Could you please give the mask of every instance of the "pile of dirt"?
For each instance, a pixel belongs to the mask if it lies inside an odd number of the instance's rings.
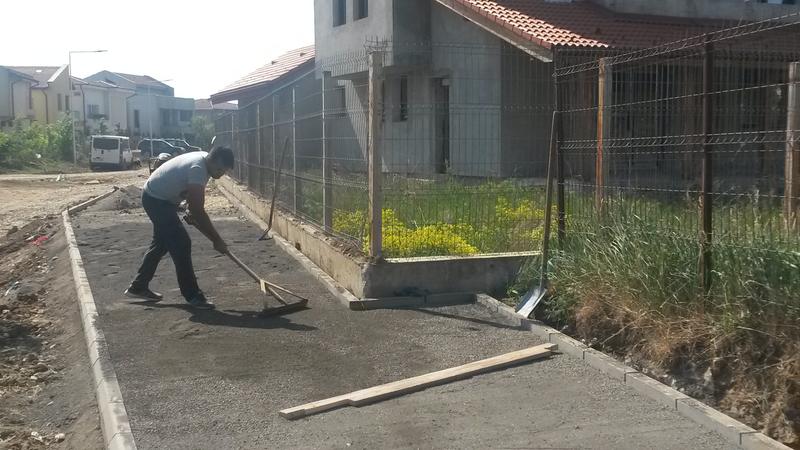
[[[708,404],[758,430],[794,448],[800,449],[800,328],[777,317],[765,321],[765,329],[758,330],[742,327],[722,329],[701,310],[685,312],[681,318],[667,317],[657,312],[638,309],[635,302],[626,302],[620,299],[597,296],[586,300],[575,313],[575,319],[565,330],[593,347],[616,355],[638,370]]]
[[[141,202],[142,188],[135,186],[128,186],[120,188],[114,193],[93,205],[92,209],[99,211],[117,211],[122,214],[130,213],[131,210],[141,208]]]

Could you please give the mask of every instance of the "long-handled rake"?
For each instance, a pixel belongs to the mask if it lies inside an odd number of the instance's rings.
[[[258,240],[261,241],[272,239],[269,235],[272,227],[277,194],[280,186],[280,179],[285,158],[289,143],[289,137],[286,137],[282,151],[281,157],[277,173],[275,178],[272,198],[270,206],[270,211],[267,228]]]
[[[262,292],[271,296],[279,302],[281,306],[273,307],[269,306],[265,298],[261,315],[266,317],[280,315],[300,310],[305,309],[309,301],[308,299],[276,284],[270,282],[260,277],[229,249],[225,254],[238,266],[257,282]],[[188,213],[184,218],[187,223],[192,225],[208,237],[197,225]],[[299,300],[295,302],[287,302],[277,291],[296,297]]]

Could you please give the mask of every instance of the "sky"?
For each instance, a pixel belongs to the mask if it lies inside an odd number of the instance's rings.
[[[4,0],[0,13],[5,43],[0,46],[0,65],[13,66],[35,65],[56,66],[67,64],[70,51],[104,49],[106,53],[72,54],[72,74],[82,77],[104,70],[150,76],[168,83],[179,97],[206,98],[241,77],[264,65],[286,51],[314,43],[313,0],[131,0],[127,2],[109,2],[105,0],[39,0],[35,3],[9,0]]]

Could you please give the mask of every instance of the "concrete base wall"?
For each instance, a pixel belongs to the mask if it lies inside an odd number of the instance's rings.
[[[393,259],[375,264],[369,263],[366,258],[350,256],[344,253],[341,245],[317,229],[276,210],[273,221],[273,230],[290,243],[343,287],[360,299],[406,298],[410,307],[416,305],[420,299],[443,294],[488,292],[503,295],[507,287],[516,277],[521,267],[535,253],[522,253],[453,258],[443,257]],[[227,176],[216,181],[216,185],[245,208],[263,220],[268,220],[270,204]]]

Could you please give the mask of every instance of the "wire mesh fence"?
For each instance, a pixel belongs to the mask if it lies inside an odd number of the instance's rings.
[[[237,155],[236,178],[267,199],[277,192],[277,205],[335,235],[348,240],[367,253],[371,239],[369,200],[370,114],[377,123],[380,166],[381,223],[382,255],[388,257],[453,256],[538,250],[544,214],[544,180],[553,106],[552,87],[552,66],[533,59],[512,46],[500,45],[413,44],[372,41],[362,51],[316,60],[316,70],[216,121],[220,143],[231,144]],[[372,79],[374,100],[370,108],[370,55],[379,56],[380,79]]]
[[[475,255],[539,250],[542,237],[548,147],[552,136],[557,142],[557,224],[561,243],[591,239],[613,230],[660,243],[662,248],[681,245],[707,288],[714,270],[743,271],[742,264],[758,264],[764,253],[789,255],[774,276],[786,276],[800,250],[796,214],[800,177],[797,173],[797,63],[800,59],[797,15],[745,25],[631,53],[584,49],[556,49],[553,62],[544,62],[498,40],[470,44],[367,42],[363,50],[315,60],[315,68],[216,121],[218,138],[237,152],[236,178],[267,199],[275,195],[277,206],[374,256],[398,257]],[[727,257],[733,249],[754,249],[746,258]],[[370,171],[370,155],[379,155],[375,171]]]
[[[591,242],[627,250],[634,247],[651,253],[640,260],[641,265],[659,265],[663,260],[685,254],[689,271],[696,274],[675,290],[701,288],[737,298],[759,298],[792,297],[797,290],[800,241],[797,224],[798,158],[798,62],[800,58],[800,16],[793,15],[774,20],[740,26],[633,53],[608,55],[576,63],[565,54],[555,72],[559,101],[559,205],[562,248]],[[665,280],[672,274],[662,273]]]

